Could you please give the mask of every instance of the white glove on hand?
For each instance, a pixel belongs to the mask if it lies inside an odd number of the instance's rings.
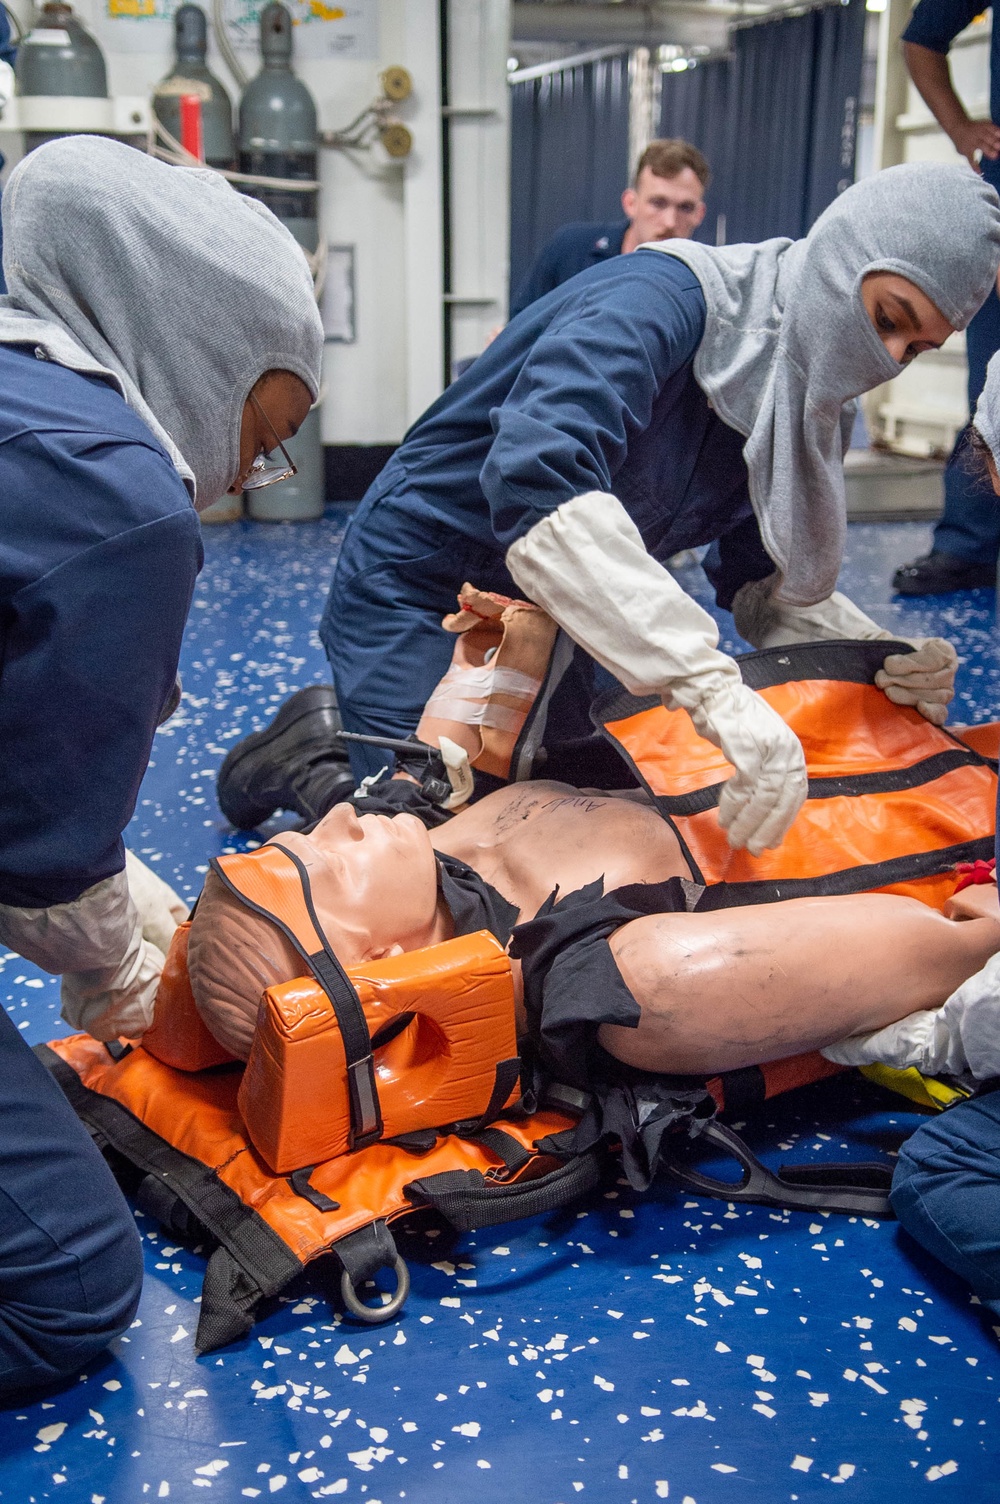
[[[941,727],[947,719],[947,707],[954,695],[955,676],[958,665],[958,653],[949,641],[937,637],[920,640],[917,650],[911,654],[894,654],[886,657],[882,669],[877,672],[875,682],[893,703],[914,706],[924,718]]]
[[[148,867],[131,850],[126,850],[126,873],[129,891],[140,917],[143,938],[154,945],[165,954],[169,949],[174,932],[188,917],[189,911],[183,900],[167,883]]]
[[[721,684],[715,693],[687,707],[698,733],[720,749],[736,770],[722,789],[717,816],[733,849],[747,848],[754,857],[769,848],[779,846],[807,795],[808,782],[802,745],[783,720],[759,695],[738,680]],[[675,704],[683,703],[680,694],[671,696]]]
[[[4,61],[0,61],[0,113],[8,102],[15,95],[15,77],[12,67]]]
[[[1000,952],[977,973],[960,986],[939,1009],[919,1011],[872,1033],[854,1036],[820,1051],[827,1058],[842,1065],[862,1065],[880,1063],[899,1069],[915,1067],[925,1075],[970,1073],[979,1081],[1000,1075]]]
[[[806,796],[806,777],[802,748],[793,732],[742,680],[735,662],[717,649],[718,630],[714,621],[647,552],[636,527],[615,496],[592,491],[563,504],[512,545],[505,560],[517,585],[529,599],[544,608],[568,635],[636,695],[659,694],[668,707],[688,709],[700,734],[720,748],[736,770],[720,798],[720,819],[734,848],[746,846],[753,854],[780,844]]]
[[[757,649],[827,639],[908,641],[917,649],[913,654],[889,654],[874,680],[893,703],[913,706],[934,725],[945,725],[948,705],[953,697],[958,657],[952,644],[941,638],[915,639],[899,638],[877,624],[839,591],[811,607],[790,606],[774,599],[773,591],[781,580],[777,574],[741,587],[734,598],[732,610],[738,632]]]
[[[123,871],[91,887],[77,901],[38,909],[0,906],[0,939],[21,955],[53,974],[62,974],[62,1016],[72,1027],[84,1030],[101,1040],[139,1037],[149,1025],[164,956],[159,948],[143,939],[141,918],[130,896],[126,875]]]

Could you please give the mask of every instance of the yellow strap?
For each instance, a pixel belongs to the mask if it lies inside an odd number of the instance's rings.
[[[936,1078],[922,1075],[915,1067],[899,1069],[877,1063],[860,1067],[861,1073],[868,1079],[923,1106],[939,1111],[972,1095],[968,1090],[944,1082]]]

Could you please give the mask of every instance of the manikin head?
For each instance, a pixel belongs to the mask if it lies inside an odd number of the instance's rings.
[[[676,238],[689,239],[703,221],[706,209],[703,196],[710,179],[709,167],[705,158],[695,147],[680,139],[654,140],[643,153],[639,161],[634,182],[622,195],[622,207],[630,223],[622,245],[623,252],[630,252],[645,243]]]
[[[428,831],[413,814],[358,816],[350,804],[339,804],[308,834],[285,832],[272,841],[295,855],[306,866],[317,919],[336,955],[345,967],[410,951],[451,938],[450,916],[438,892],[436,860]],[[304,960],[276,926],[241,903],[214,873],[210,872],[192,924],[188,950],[189,975],[198,1011],[215,1037],[236,1056],[246,1058],[251,1046],[261,994],[267,987],[308,974]]]

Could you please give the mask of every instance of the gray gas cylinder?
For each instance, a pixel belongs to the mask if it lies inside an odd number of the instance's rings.
[[[106,64],[98,43],[74,15],[70,6],[61,0],[49,0],[38,12],[34,26],[18,47],[15,68],[17,94],[21,96],[63,96],[108,98]],[[57,139],[63,132],[36,132],[25,132],[25,149],[29,151],[49,140]]]
[[[261,176],[312,181],[318,178],[317,108],[308,89],[292,72],[292,19],[286,5],[272,2],[260,13],[262,70],[245,89],[239,111],[239,171]],[[280,521],[312,520],[322,516],[325,500],[325,478],[319,408],[312,409],[296,436],[286,445],[299,473],[287,481],[260,491],[244,493],[248,515],[255,520]],[[319,243],[318,194],[250,187],[245,190],[266,204],[311,254]]]
[[[308,88],[292,73],[292,19],[285,5],[271,2],[262,11],[260,21],[263,68],[244,91],[239,110],[239,137],[240,171],[249,174],[299,180],[316,180],[318,171],[317,109]],[[318,244],[317,194],[259,188],[247,190],[267,205],[286,225],[307,251],[314,252]]]
[[[206,66],[207,24],[204,12],[195,4],[182,4],[174,14],[174,27],[176,58],[172,70],[155,89],[152,100],[154,112],[165,128],[177,139],[180,135],[180,95],[193,94],[200,98],[205,159],[208,165],[225,169],[232,168],[235,160],[232,103],[224,85]]]

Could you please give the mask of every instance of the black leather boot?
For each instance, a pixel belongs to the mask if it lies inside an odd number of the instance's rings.
[[[892,584],[894,591],[904,595],[936,594],[975,588],[994,588],[997,577],[996,565],[976,563],[944,552],[934,550],[899,568],[894,574]]]
[[[294,693],[281,707],[268,727],[245,738],[226,756],[217,779],[217,798],[223,814],[236,828],[253,829],[276,812],[284,809],[298,814],[305,820],[313,822],[353,791],[355,783],[343,745],[337,742],[335,734],[341,726],[334,687],[317,683]]]

